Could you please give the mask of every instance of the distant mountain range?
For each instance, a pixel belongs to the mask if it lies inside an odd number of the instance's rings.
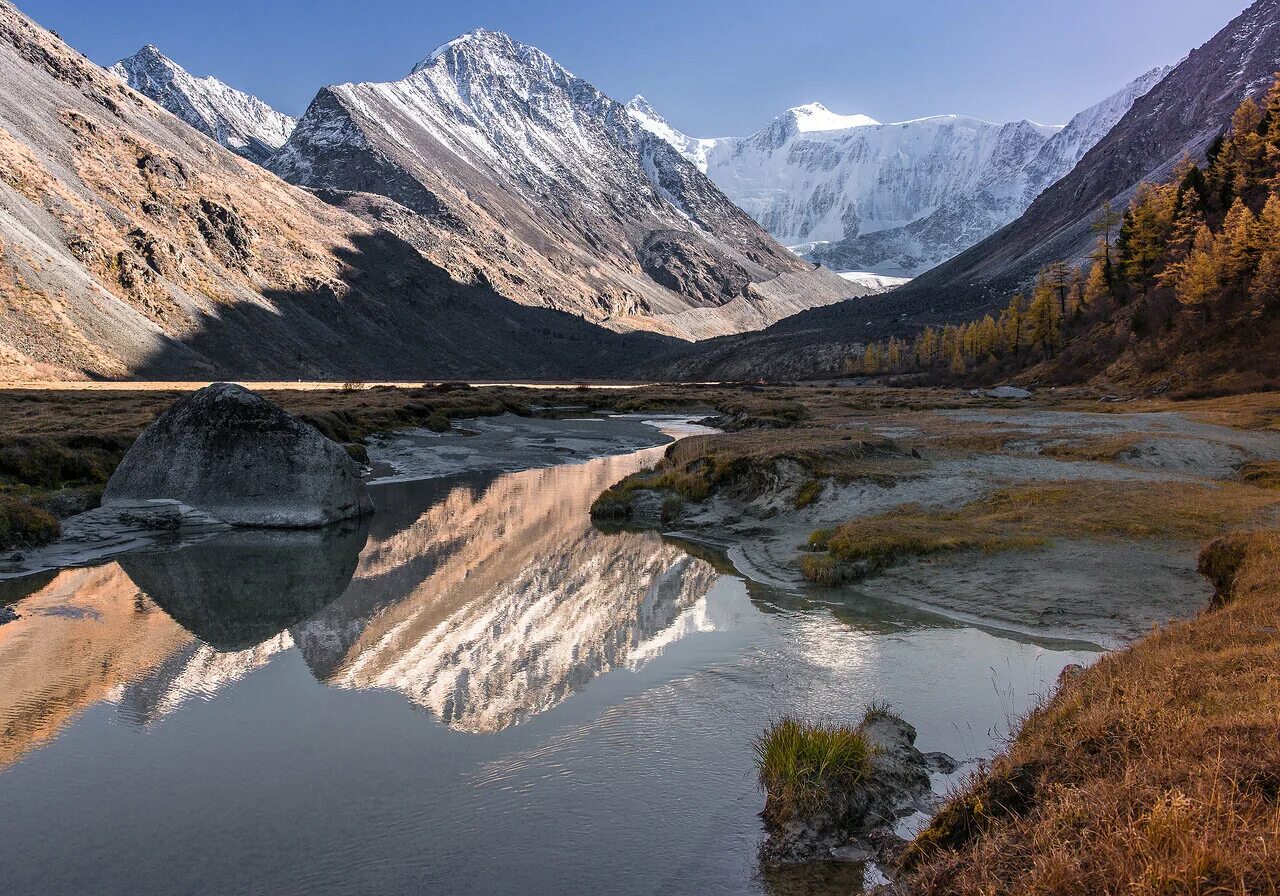
[[[840,373],[844,359],[868,340],[917,332],[925,325],[972,320],[1007,303],[1012,293],[1025,288],[1041,267],[1056,260],[1083,261],[1099,238],[1092,226],[1105,202],[1125,209],[1141,182],[1165,182],[1182,158],[1203,159],[1208,145],[1227,128],[1234,110],[1246,96],[1260,97],[1271,85],[1280,66],[1280,0],[1258,0],[1204,45],[1192,52],[1133,105],[1071,171],[1039,195],[1021,216],[980,243],[893,292],[846,306],[805,312],[757,334],[714,341],[662,368],[665,375],[681,377],[730,377],[743,374],[797,377]]]
[[[628,111],[648,130],[669,143],[703,171],[734,201],[784,244],[808,258],[839,270],[914,277],[950,258],[1016,218],[1045,189],[1068,172],[1171,67],[1148,72],[1112,96],[1074,117],[1066,127],[1048,127],[1028,121],[994,124],[958,115],[945,115],[884,125],[865,115],[837,115],[817,102],[788,110],[750,138],[694,139],[676,130],[641,96],[628,102]]]
[[[976,313],[1002,303],[1046,261],[1081,257],[1090,246],[1090,220],[1106,199],[1124,203],[1140,179],[1164,177],[1183,154],[1200,155],[1243,95],[1262,92],[1280,65],[1280,0],[1261,0],[1173,70],[1154,70],[1060,128],[945,116],[886,125],[812,104],[792,109],[748,139],[698,139],[679,133],[640,97],[624,107],[538,50],[497,32],[475,30],[435,49],[398,82],[325,86],[297,122],[216,79],[193,77],[151,45],[106,72],[0,0],[0,373],[0,378],[64,376],[407,378],[475,376],[801,376],[834,372],[860,341]],[[794,246],[817,266],[782,247],[774,236]]]
[[[646,334],[621,335],[560,311],[526,307],[500,296],[484,283],[462,284],[406,240],[369,219],[407,214],[402,207],[378,195],[347,197],[369,213],[363,220],[231,153],[95,64],[0,0],[0,246],[0,379],[103,378],[205,379],[511,377],[614,376],[671,347],[673,340]]]
[[[383,84],[346,84],[322,88],[300,121],[281,135],[267,106],[210,78],[194,78],[150,47],[115,67],[137,88],[229,147],[259,161],[276,174],[399,234],[460,281],[484,283],[519,303],[565,311],[616,330],[649,330],[694,339],[761,328],[799,311],[873,291],[807,264],[786,251],[676,152],[642,128],[618,104],[541,52],[500,33],[476,30],[437,48],[402,80]],[[393,201],[395,212],[372,208],[354,194],[376,194]],[[275,142],[273,151],[263,156],[256,148]]]

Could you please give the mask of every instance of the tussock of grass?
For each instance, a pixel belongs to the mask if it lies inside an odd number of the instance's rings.
[[[1072,678],[1048,704],[1025,720],[1010,749],[949,802],[907,852],[908,891],[928,896],[945,893],[1032,894],[1274,894],[1280,889],[1280,648],[1275,622],[1280,616],[1280,533],[1266,532],[1245,537],[1231,581],[1231,601],[1190,621],[1173,624]]]
[[[872,747],[859,728],[845,725],[806,722],[787,716],[773,724],[754,741],[753,746],[759,772],[759,784],[766,794],[765,819],[772,824],[783,824],[793,818],[811,817],[827,808],[837,796],[864,782],[869,774]]]
[[[796,509],[802,509],[809,506],[821,495],[823,488],[823,482],[812,479],[805,482],[797,492],[793,503]]]
[[[1114,461],[1133,448],[1147,436],[1143,433],[1126,433],[1120,435],[1090,438],[1049,444],[1042,449],[1044,455],[1062,460],[1110,462]]]
[[[56,518],[47,512],[15,498],[0,495],[0,550],[46,544],[56,539],[60,533],[60,527]]]
[[[1240,475],[1242,480],[1258,487],[1276,490],[1280,490],[1280,462],[1270,461],[1255,461],[1247,463],[1240,468]]]
[[[996,551],[1037,547],[1054,538],[1096,538],[1202,540],[1251,521],[1280,502],[1275,493],[1248,485],[1138,482],[1120,483],[1085,481],[1031,485],[998,491],[954,511],[930,512],[911,504],[880,515],[854,520],[831,533],[813,533],[809,546],[815,550],[825,546],[828,555],[807,555],[801,559],[801,571],[815,583],[831,585],[876,574],[905,559],[966,550]]]

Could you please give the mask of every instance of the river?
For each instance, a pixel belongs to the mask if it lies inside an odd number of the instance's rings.
[[[1098,648],[983,629],[863,595],[774,591],[745,581],[721,558],[649,533],[596,531],[587,510],[599,491],[662,456],[658,432],[640,449],[596,419],[602,450],[578,427],[562,438],[540,423],[527,439],[571,462],[519,470],[522,455],[507,454],[497,470],[469,461],[460,475],[439,476],[439,458],[484,455],[464,442],[405,437],[374,448],[382,462],[372,522],[316,535],[238,531],[0,584],[0,604],[17,618],[0,625],[0,873],[5,894],[388,893],[512,894],[809,893],[811,878],[761,877],[756,860],[763,798],[754,782],[750,740],[784,712],[855,722],[871,700],[887,701],[919,730],[918,746],[966,759],[985,758],[1067,664],[1092,661]],[[833,867],[815,873],[838,890],[864,870]],[[688,430],[676,421],[657,421],[674,436]]]

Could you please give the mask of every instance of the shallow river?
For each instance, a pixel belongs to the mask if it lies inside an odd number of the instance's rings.
[[[1065,663],[1091,661],[1096,649],[980,630],[858,595],[782,594],[749,585],[717,558],[649,534],[597,532],[589,521],[589,503],[608,485],[661,457],[660,446],[556,467],[376,484],[377,514],[368,525],[314,536],[239,532],[0,585],[0,599],[18,618],[0,625],[0,890],[7,894],[370,894],[623,894],[808,892],[809,880],[761,878],[755,861],[763,800],[753,781],[751,738],[783,712],[856,721],[869,700],[887,700],[920,730],[919,747],[968,758],[990,755],[1013,719],[1049,688]],[[821,874],[843,886],[862,869],[829,869]]]

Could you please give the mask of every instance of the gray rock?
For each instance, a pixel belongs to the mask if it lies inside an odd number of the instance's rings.
[[[282,409],[241,386],[218,382],[182,399],[157,419],[137,440],[109,481],[101,501],[104,507],[145,500],[171,499],[201,510],[231,525],[282,528],[313,528],[372,513],[372,504],[356,465],[343,448]]]
[[[1032,397],[1032,393],[1028,390],[1017,387],[1006,385],[1002,385],[987,391],[988,397],[999,399],[1013,399],[1017,400],[1028,399]]]

